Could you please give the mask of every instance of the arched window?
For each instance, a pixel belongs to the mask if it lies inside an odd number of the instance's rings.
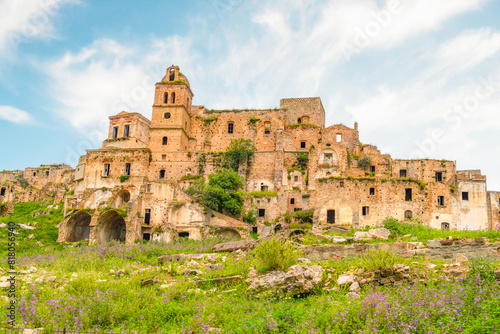
[[[228,133],[231,134],[233,133],[234,129],[234,123],[228,123]]]
[[[162,143],[163,145],[167,145],[168,142],[168,138],[167,137],[163,137]]]
[[[164,118],[166,119],[170,119],[171,117],[171,113],[167,112],[165,113],[164,114]]]
[[[300,118],[298,118],[297,123],[300,124],[302,123],[302,119]]]
[[[406,219],[412,219],[413,216],[412,211],[408,210],[407,211],[406,210],[404,214],[405,218]]]
[[[168,103],[168,93],[167,91],[164,95],[164,103]]]
[[[174,81],[175,77],[175,70],[176,69],[172,68],[170,70],[170,75],[169,79],[170,81]]]
[[[176,96],[174,91],[172,94],[172,103],[175,104],[175,98]]]

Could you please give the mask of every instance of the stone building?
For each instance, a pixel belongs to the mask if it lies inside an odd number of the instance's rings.
[[[341,124],[325,126],[325,112],[320,97],[281,99],[279,108],[260,110],[212,110],[192,104],[194,95],[188,80],[176,66],[171,66],[161,81],[156,84],[151,121],[138,113],[123,112],[111,117],[108,136],[100,149],[90,150],[81,157],[71,180],[65,180],[75,194],[65,196],[66,219],[60,225],[59,241],[78,241],[86,238],[101,243],[114,239],[130,242],[140,239],[156,239],[168,241],[184,236],[199,239],[209,233],[246,237],[250,232],[268,232],[272,226],[283,226],[285,213],[311,211],[313,224],[351,225],[355,227],[380,224],[385,217],[392,216],[401,220],[417,218],[430,227],[446,229],[470,229],[474,230],[498,228],[500,221],[500,192],[487,192],[486,179],[479,170],[457,171],[455,162],[442,160],[398,160],[380,152],[374,145],[364,145],[360,143],[357,122],[352,128]],[[236,217],[205,211],[183,191],[198,177],[206,177],[216,170],[220,156],[234,139],[251,139],[257,150],[247,166],[240,166],[239,174],[245,177],[245,211],[255,210],[258,217],[256,226],[249,226]],[[40,185],[37,172],[28,169],[23,173],[30,184]],[[7,195],[11,192],[12,181],[0,177],[0,182]],[[307,165],[297,163],[305,158]]]

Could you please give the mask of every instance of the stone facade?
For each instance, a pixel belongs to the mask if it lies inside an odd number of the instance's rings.
[[[401,220],[418,218],[427,226],[446,229],[496,229],[500,223],[500,192],[487,192],[486,179],[479,171],[457,171],[455,162],[440,160],[398,160],[380,152],[375,146],[360,144],[357,122],[352,128],[342,124],[325,126],[325,111],[319,97],[282,99],[279,108],[260,110],[214,110],[192,105],[194,95],[188,80],[176,66],[171,66],[162,80],[156,84],[151,121],[138,113],[122,112],[110,118],[108,137],[99,149],[87,150],[74,171],[67,167],[44,167],[0,174],[0,185],[4,190],[0,203],[40,198],[47,195],[35,196],[43,187],[60,183],[67,190],[74,190],[74,194],[66,194],[65,201],[66,220],[60,226],[60,241],[76,241],[87,237],[96,243],[116,239],[131,242],[138,239],[161,239],[167,241],[184,236],[199,239],[210,233],[223,230],[226,234],[243,236],[252,231],[260,232],[266,227],[287,224],[284,213],[312,209],[314,224],[349,225],[356,227],[380,224],[385,217],[393,216]],[[240,167],[240,175],[245,176],[245,210],[257,211],[257,227],[241,223],[240,218],[208,214],[183,191],[198,177],[205,177],[217,170],[221,156],[233,139],[251,139],[257,149],[247,168]],[[264,190],[277,193],[266,197],[254,197],[249,193]],[[19,174],[28,182],[31,193],[20,186]],[[306,166],[297,165],[298,159],[305,156],[309,159]]]

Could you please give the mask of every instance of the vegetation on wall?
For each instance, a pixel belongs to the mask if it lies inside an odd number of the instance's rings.
[[[238,172],[239,165],[247,163],[251,158],[256,150],[256,149],[253,143],[250,139],[235,139],[237,140],[232,140],[225,153],[224,154],[224,168],[232,169]]]
[[[371,166],[372,162],[372,158],[366,155],[359,159],[358,163],[358,167],[365,169]]]
[[[121,175],[119,178],[121,183],[122,183],[129,179],[131,177],[127,175]]]
[[[306,152],[301,152],[303,153],[298,153],[297,156],[296,160],[292,166],[294,168],[296,168],[302,171],[307,169],[307,165],[309,161],[309,154]]]
[[[239,191],[243,186],[243,179],[239,176],[237,172],[231,169],[222,169],[215,173],[208,175],[209,180],[206,184],[204,178],[198,178],[186,191],[187,194],[191,196],[201,204],[206,207],[216,211],[222,213],[226,210],[232,214],[237,215],[241,213],[243,204],[244,203],[243,196]]]
[[[237,172],[231,169],[222,169],[215,173],[209,175],[209,182],[205,187],[203,193],[203,200],[205,205],[209,208],[221,213],[225,210],[229,211],[232,215],[237,215],[241,213],[244,201],[242,195],[239,191],[243,186],[243,179],[239,176]]]
[[[250,209],[247,213],[246,213],[242,215],[242,217],[243,221],[247,223],[252,224],[252,225],[256,223],[256,214],[255,210]]]

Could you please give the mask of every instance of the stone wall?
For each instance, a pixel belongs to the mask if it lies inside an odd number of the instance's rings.
[[[500,242],[490,243],[483,238],[470,239],[456,238],[457,239],[435,240],[429,241],[426,249],[421,242],[410,242],[390,243],[368,244],[338,245],[310,246],[303,246],[304,256],[312,260],[326,260],[334,258],[338,258],[362,256],[372,250],[383,249],[406,256],[411,256],[420,255],[428,259],[454,261],[459,254],[463,255],[469,258],[489,256],[493,258],[500,259]]]

